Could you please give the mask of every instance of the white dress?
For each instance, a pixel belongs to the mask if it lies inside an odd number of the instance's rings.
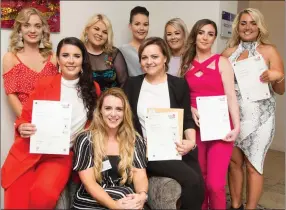
[[[260,174],[263,174],[264,159],[273,139],[275,130],[275,113],[276,103],[273,89],[270,84],[270,89],[271,97],[267,99],[253,102],[247,102],[243,101],[238,85],[235,79],[235,90],[239,105],[240,110],[241,131],[235,143],[235,146],[239,147],[243,152],[247,158],[250,162]],[[234,63],[244,50],[248,50],[249,52],[248,57],[254,56],[259,54],[256,49],[258,45],[257,42],[241,42],[238,47],[236,51],[229,57],[230,62]],[[264,69],[269,69],[266,65]]]

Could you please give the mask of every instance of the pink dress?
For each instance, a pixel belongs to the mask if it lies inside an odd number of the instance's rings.
[[[196,134],[196,140],[198,147],[198,156],[199,162],[205,182],[205,198],[202,209],[226,209],[226,202],[225,183],[227,171],[231,156],[233,147],[233,142],[226,142],[221,140],[209,141],[201,141],[200,132],[198,127]],[[185,78],[189,86],[190,92],[191,106],[197,108],[196,97],[225,95],[224,88],[218,64],[219,63],[220,55],[216,54],[201,63],[194,60],[192,64],[193,68],[186,73]],[[208,67],[213,62],[216,64],[214,69]],[[200,72],[202,73],[198,76],[194,74]]]
[[[3,73],[3,78],[5,91],[7,95],[13,93],[17,95],[22,105],[24,105],[27,101],[31,92],[33,91],[38,80],[38,79],[43,77],[57,75],[58,71],[57,67],[50,61],[51,56],[50,55],[43,69],[39,72],[37,72],[31,69],[21,62],[21,60],[15,55],[18,60],[20,63],[16,64],[13,68],[4,74]]]

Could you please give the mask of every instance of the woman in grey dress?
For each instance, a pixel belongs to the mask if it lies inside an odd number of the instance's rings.
[[[233,33],[227,49],[223,53],[233,64],[237,61],[246,59],[253,56],[262,55],[265,62],[265,70],[260,77],[260,81],[268,83],[271,95],[269,98],[252,102],[248,102],[243,99],[237,81],[235,81],[236,87],[236,92],[240,108],[241,131],[239,136],[235,143],[231,163],[229,169],[229,185],[231,196],[231,209],[243,209],[242,201],[243,177],[243,164],[246,163],[247,175],[247,188],[246,209],[256,209],[259,200],[263,189],[263,170],[264,160],[267,152],[273,139],[275,128],[275,107],[276,105],[274,92],[281,95],[285,92],[284,73],[284,69],[282,60],[275,47],[267,41],[268,33],[262,14],[256,9],[249,8],[241,11],[236,17],[233,23]]]

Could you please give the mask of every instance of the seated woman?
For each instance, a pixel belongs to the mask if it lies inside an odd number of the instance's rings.
[[[78,171],[82,184],[78,189],[73,202],[73,209],[142,209],[147,198],[148,182],[145,167],[147,166],[146,153],[146,146],[143,140],[136,132],[133,126],[131,109],[126,97],[122,90],[118,88],[111,88],[103,92],[99,99],[92,123],[88,129],[77,137],[74,149],[75,154],[74,165],[74,170]]]
[[[30,96],[23,108],[22,114],[15,124],[15,140],[3,165],[1,172],[2,177],[1,184],[4,189],[5,203],[5,209],[54,209],[57,201],[69,178],[72,168],[73,151],[70,151],[69,155],[33,154],[29,153],[30,142],[30,138],[36,131],[37,125],[31,124],[33,104],[33,100],[43,100],[64,101],[72,104],[71,137],[71,142],[70,146],[72,148],[75,135],[83,129],[87,121],[92,119],[94,110],[96,106],[97,97],[100,93],[99,85],[93,82],[92,77],[92,72],[90,68],[87,52],[82,42],[78,39],[73,37],[63,39],[59,42],[56,53],[58,65],[61,73],[54,76],[42,78]]]
[[[110,21],[105,15],[101,14],[97,14],[92,16],[84,28],[82,33],[81,40],[84,42],[87,49],[93,72],[94,81],[98,82],[102,91],[112,87],[122,87],[128,77],[128,72],[126,63],[124,58],[120,50],[113,46],[113,33],[112,26]]]
[[[167,74],[170,57],[166,43],[163,39],[156,37],[152,37],[145,40],[141,45],[138,52],[141,65],[146,74],[129,78],[124,87],[126,93],[130,103],[134,116],[134,122],[136,130],[146,139],[145,120],[147,112],[147,108],[179,108],[184,109],[184,140],[180,143],[176,143],[178,152],[183,156],[181,160],[154,161],[148,162],[147,169],[148,176],[157,176],[168,177],[176,180],[182,186],[181,201],[181,209],[187,209],[200,210],[204,197],[203,181],[197,158],[197,152],[195,140],[195,125],[190,110],[190,101],[188,85],[184,79]]]

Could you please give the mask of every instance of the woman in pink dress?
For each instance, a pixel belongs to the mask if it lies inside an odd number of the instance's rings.
[[[13,30],[10,37],[10,46],[9,52],[6,53],[3,58],[3,76],[5,92],[6,92],[9,103],[18,118],[21,114],[23,105],[26,103],[30,94],[34,90],[34,86],[40,77],[56,75],[58,71],[56,65],[56,58],[53,54],[52,49],[52,45],[50,41],[50,36],[49,27],[47,21],[37,9],[33,8],[24,8],[19,13],[15,21]]]
[[[211,49],[217,35],[217,25],[212,21],[207,19],[203,19],[198,21],[193,27],[187,41],[187,48],[182,57],[181,72],[181,76],[187,80],[190,89],[191,107],[192,114],[199,131],[199,118],[196,101],[196,97],[215,96],[226,95],[230,116],[232,120],[231,125],[232,130],[222,139],[213,141],[201,141],[200,131],[196,132],[196,141],[198,148],[198,153],[199,161],[205,183],[205,198],[202,209],[226,209],[226,198],[225,189],[226,175],[232,152],[234,142],[240,130],[239,111],[237,100],[234,89],[234,77],[231,65],[227,58],[223,57],[218,54],[212,54]]]

